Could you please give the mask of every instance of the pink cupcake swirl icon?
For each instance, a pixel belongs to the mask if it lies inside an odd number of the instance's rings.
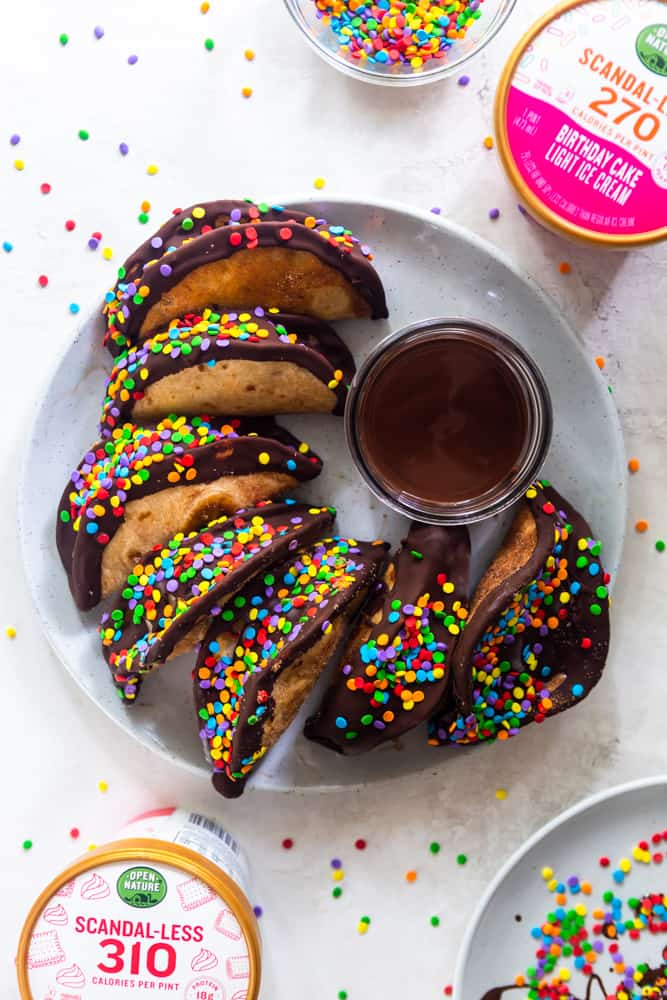
[[[217,967],[219,963],[218,959],[209,949],[202,948],[196,956],[191,960],[191,969],[195,972],[203,972],[210,971]]]
[[[82,899],[90,901],[93,900],[100,900],[108,897],[111,891],[107,882],[95,872],[82,885],[80,894]]]
[[[66,926],[68,922],[68,917],[66,912],[62,905],[56,904],[49,907],[43,912],[43,919],[48,923],[55,926]]]
[[[86,984],[86,978],[80,967],[75,963],[70,966],[60,970],[56,976],[56,982],[61,986],[70,989],[75,989],[79,990],[84,988]]]

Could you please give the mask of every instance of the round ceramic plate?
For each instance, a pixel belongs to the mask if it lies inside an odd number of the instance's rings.
[[[375,249],[377,266],[386,287],[390,321],[349,321],[338,326],[359,363],[376,343],[393,330],[429,317],[457,316],[486,321],[521,341],[540,365],[553,395],[555,429],[545,473],[591,522],[604,545],[606,565],[613,575],[619,565],[626,515],[625,457],[618,417],[603,379],[551,301],[490,245],[437,216],[388,203],[295,200],[288,203],[344,224]],[[204,772],[205,768],[189,694],[191,658],[178,658],[145,682],[140,703],[128,709],[117,697],[101,654],[96,628],[102,612],[79,613],[72,602],[55,546],[55,511],[68,476],[94,440],[110,357],[101,346],[103,323],[97,314],[86,321],[57,365],[37,414],[19,500],[20,528],[27,574],[45,633],[59,658],[91,699],[132,736],[173,761]],[[389,745],[364,758],[345,759],[303,739],[300,723],[317,697],[317,691],[293,726],[257,771],[254,784],[266,787],[327,786],[363,782],[435,766],[445,756],[427,745],[423,728],[404,741],[399,754]],[[361,538],[383,537],[397,544],[408,523],[373,499],[353,467],[344,442],[343,420],[331,417],[309,416],[279,420],[311,444],[325,459],[324,473],[302,492],[306,497],[337,506],[339,532]],[[493,553],[508,519],[486,522],[473,530],[477,574]]]
[[[574,956],[561,959],[545,979],[557,979],[569,989],[562,1000],[600,1000],[617,995],[617,989],[639,966],[648,965],[647,977],[621,996],[666,996],[664,991],[642,992],[667,964],[667,933],[640,932],[633,940],[625,929],[619,932],[618,924],[637,917],[634,902],[648,896],[665,893],[663,863],[667,850],[667,775],[625,785],[587,799],[561,815],[535,834],[511,859],[500,872],[482,899],[464,940],[456,976],[455,1000],[519,1000],[530,995],[527,988],[514,988],[518,977],[537,967],[542,940],[533,936],[536,929],[560,919],[556,908],[562,906],[566,913],[583,905],[587,910],[582,916],[594,961],[587,970]],[[550,891],[544,868],[552,870],[554,881],[566,886],[566,902],[554,899],[559,890]],[[610,891],[622,904],[618,910],[603,896]],[[610,935],[608,914],[613,914],[615,927]],[[615,967],[621,954],[626,968]],[[588,881],[591,892],[577,890]],[[644,841],[649,851],[638,848]],[[665,926],[663,916],[656,919]]]

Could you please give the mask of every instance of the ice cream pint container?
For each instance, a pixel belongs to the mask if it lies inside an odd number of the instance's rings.
[[[46,887],[30,911],[20,937],[16,964],[21,1000],[117,1000],[131,996],[166,996],[188,1000],[258,1000],[261,972],[261,943],[256,919],[248,899],[249,875],[247,860],[235,838],[214,820],[180,808],[168,808],[142,814],[120,831],[118,840],[91,851],[66,869]]]
[[[536,23],[516,46],[503,72],[496,98],[495,121],[500,158],[521,202],[534,219],[554,231],[596,247],[627,249],[667,238],[667,0],[566,0]]]

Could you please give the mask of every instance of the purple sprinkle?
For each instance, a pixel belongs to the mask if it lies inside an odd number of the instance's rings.
[[[462,87],[468,86],[470,82],[470,77],[467,75],[462,75],[458,80],[458,85]]]
[[[97,249],[99,245],[99,241],[95,237],[91,237],[88,241],[88,246],[91,250],[95,250]]]
[[[10,143],[13,147],[14,146],[18,145],[20,141],[20,136],[17,134],[12,134],[10,138]]]
[[[164,263],[161,264],[159,269],[161,275],[167,277],[172,273],[172,269],[170,265]]]
[[[431,208],[430,211],[433,214],[438,215],[438,216],[442,214],[442,210],[441,208],[436,206]]]
[[[492,220],[497,220],[500,216],[500,210],[497,208],[493,208],[489,210],[488,216]]]
[[[99,40],[100,39],[104,36],[104,28],[100,26],[96,26],[94,29],[94,34],[95,38]]]
[[[339,858],[335,858],[331,860],[330,864],[332,868],[337,870],[342,868],[342,862]]]
[[[151,239],[151,247],[155,249],[161,248],[163,244],[163,240],[158,236],[156,236]]]
[[[129,147],[125,142],[121,142],[119,145],[119,150],[121,154],[121,155],[125,156],[127,155],[129,151]]]
[[[138,61],[138,56],[134,54],[132,54],[128,57],[127,61],[129,65],[135,65]]]
[[[517,203],[517,207],[519,211],[522,215],[527,216],[528,214],[527,210],[525,209],[523,205]]]
[[[257,919],[258,919],[262,916],[263,912],[263,910],[261,906],[257,905],[253,907],[253,911]]]

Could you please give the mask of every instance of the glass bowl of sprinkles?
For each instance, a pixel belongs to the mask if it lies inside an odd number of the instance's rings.
[[[513,10],[516,0],[381,0],[285,0],[288,11],[314,50],[328,63],[348,75],[367,82],[384,85],[411,86],[433,82],[453,75],[493,39]]]

